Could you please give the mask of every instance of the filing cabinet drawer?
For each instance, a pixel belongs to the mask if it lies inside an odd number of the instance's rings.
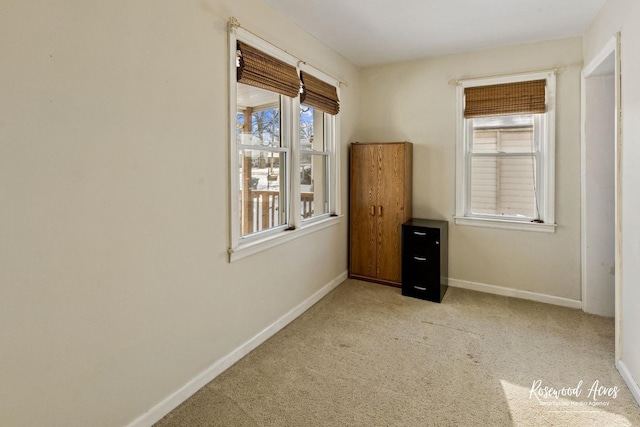
[[[440,287],[429,286],[425,284],[414,284],[410,280],[408,284],[403,282],[402,295],[426,300],[434,302],[441,302]]]
[[[412,250],[424,247],[428,245],[430,246],[439,244],[440,236],[439,230],[412,226],[408,226],[404,236],[406,239],[407,249]]]
[[[419,255],[415,254],[407,254],[406,258],[403,263],[403,276],[406,272],[407,279],[417,280],[432,283],[434,280],[439,281],[440,272],[439,265],[440,262],[439,257]]]

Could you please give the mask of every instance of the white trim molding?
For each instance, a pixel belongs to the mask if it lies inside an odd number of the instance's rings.
[[[237,362],[297,318],[340,284],[347,279],[349,272],[345,271],[324,286],[249,340],[223,357],[216,361],[206,369],[164,399],[145,413],[130,423],[127,427],[150,427],[227,369]]]
[[[622,329],[623,325],[622,312],[622,281],[623,271],[622,248],[623,233],[622,214],[622,156],[623,146],[621,106],[621,61],[620,57],[621,43],[621,32],[616,32],[588,64],[583,69],[581,75],[581,199],[581,273],[582,299],[585,304],[584,310],[589,312],[590,302],[593,298],[588,291],[587,260],[587,253],[588,247],[586,237],[588,223],[587,219],[586,202],[587,192],[586,179],[588,172],[586,168],[587,137],[586,124],[587,99],[586,80],[590,77],[597,75],[598,68],[612,55],[614,55],[614,69],[606,72],[612,72],[614,77],[615,107],[614,141],[615,199],[615,234],[614,238],[615,256],[615,300],[614,304],[615,330],[615,356],[617,361],[622,355]]]
[[[505,229],[524,231],[530,231],[551,233],[555,233],[557,224],[538,223],[521,221],[474,217],[454,216],[455,225],[461,225]]]
[[[448,280],[449,286],[492,294],[528,300],[566,307],[574,309],[582,309],[582,301],[550,295],[521,290],[486,284],[449,278]]]
[[[232,262],[242,259],[246,257],[277,246],[317,231],[339,224],[342,220],[343,215],[332,216],[328,215],[327,216],[317,220],[310,224],[297,229],[291,230],[278,234],[272,234],[268,237],[257,241],[240,244],[234,249],[228,249],[229,261]]]
[[[618,359],[616,361],[616,366],[619,372],[639,406],[640,404],[640,387],[631,374],[626,365],[622,360]]]

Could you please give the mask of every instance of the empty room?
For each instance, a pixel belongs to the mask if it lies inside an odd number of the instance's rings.
[[[9,427],[278,426],[640,426],[640,194],[635,187],[640,181],[640,3],[635,0],[444,1],[294,0],[0,1],[0,425]]]

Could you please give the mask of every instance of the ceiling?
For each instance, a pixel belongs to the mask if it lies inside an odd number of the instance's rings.
[[[494,47],[557,39],[582,35],[595,17],[606,0],[263,0],[289,18],[312,35],[357,65],[368,66],[471,51]]]

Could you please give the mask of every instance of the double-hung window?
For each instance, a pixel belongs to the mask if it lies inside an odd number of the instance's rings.
[[[336,222],[338,208],[335,137],[337,116],[339,109],[338,82],[238,27],[230,34],[232,53],[230,60],[232,133],[230,154],[231,194],[230,225],[231,229],[230,260],[234,260]]]
[[[335,102],[337,95],[336,88],[304,70],[300,72],[303,89],[300,98],[299,142],[299,152],[300,188],[298,192],[301,206],[301,217],[303,224],[332,213],[335,208],[334,203],[336,183],[334,154],[336,116],[339,111],[339,105]]]
[[[324,138],[324,113],[310,106],[302,104],[300,108],[300,148],[299,155],[301,215],[301,219],[305,220],[325,214],[329,212],[329,190],[330,186],[328,181],[329,175],[330,153],[327,149],[326,142]]]
[[[459,82],[458,93],[457,164],[456,177],[456,224],[552,232],[555,228],[554,220],[555,88],[555,74],[550,72],[485,79],[466,80]]]

